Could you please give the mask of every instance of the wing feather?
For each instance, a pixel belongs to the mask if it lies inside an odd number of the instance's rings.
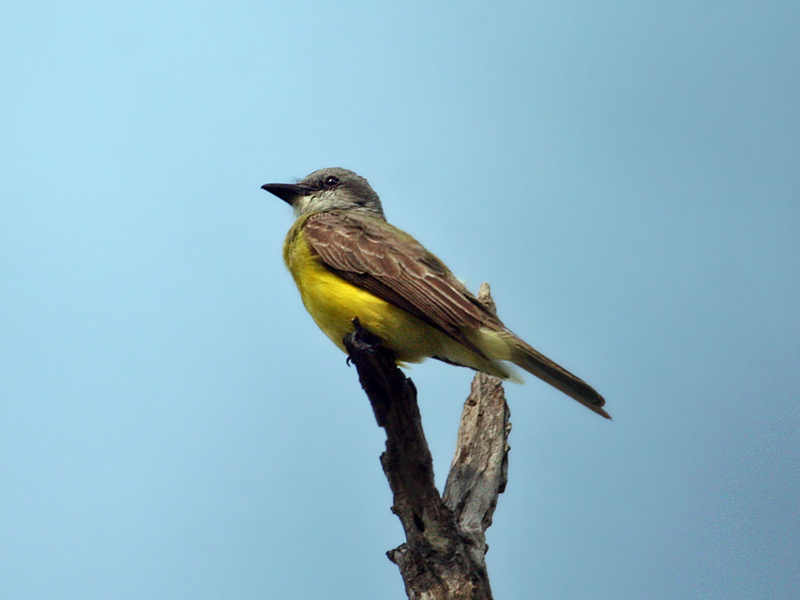
[[[382,220],[362,215],[352,216],[339,210],[313,214],[303,224],[304,237],[311,250],[320,257],[326,267],[348,281],[405,310],[457,340],[482,356],[485,356],[468,338],[463,330],[487,325],[500,329],[504,328],[502,322],[471,294],[443,263],[412,237]]]

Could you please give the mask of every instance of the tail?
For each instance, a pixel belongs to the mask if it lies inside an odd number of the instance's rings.
[[[518,366],[541,379],[579,402],[594,412],[608,419],[612,417],[602,408],[606,401],[597,391],[585,382],[531,347],[519,338],[514,336],[511,361]]]

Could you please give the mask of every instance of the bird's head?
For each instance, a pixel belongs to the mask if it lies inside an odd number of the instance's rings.
[[[366,179],[347,169],[334,167],[317,170],[295,184],[274,183],[262,185],[263,189],[277,196],[293,207],[296,218],[311,213],[335,210],[352,210],[367,213],[385,219],[380,199]]]

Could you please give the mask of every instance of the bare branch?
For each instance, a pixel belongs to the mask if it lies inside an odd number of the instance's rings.
[[[456,450],[446,484],[443,497],[446,505],[454,512],[459,528],[472,539],[473,547],[473,559],[482,563],[488,547],[485,542],[485,531],[491,525],[499,494],[503,492],[507,483],[509,446],[507,442],[511,427],[509,420],[510,411],[506,402],[501,380],[483,373],[477,373],[472,382],[471,392],[464,405],[457,440]],[[488,284],[483,283],[478,298],[494,310]]]
[[[485,530],[490,526],[498,495],[505,487],[507,475],[508,410],[499,379],[481,374],[477,374],[463,411],[456,452],[445,490],[444,502],[435,486],[432,459],[423,431],[414,384],[396,367],[394,353],[380,346],[380,339],[366,330],[354,319],[355,331],[343,339],[350,358],[357,368],[361,384],[370,401],[378,423],[387,433],[386,451],[381,455],[381,463],[393,494],[393,511],[401,520],[407,542],[386,554],[400,569],[408,597],[413,600],[488,600],[492,598],[484,557],[486,551]],[[481,299],[490,303],[487,285]]]

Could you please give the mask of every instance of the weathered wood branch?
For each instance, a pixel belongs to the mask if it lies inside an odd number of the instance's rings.
[[[350,359],[357,368],[361,384],[370,401],[378,423],[387,433],[386,451],[381,455],[381,463],[393,494],[393,511],[401,520],[407,542],[386,554],[400,569],[408,597],[413,600],[488,600],[492,598],[484,556],[486,552],[485,531],[491,524],[498,496],[505,488],[507,477],[507,438],[510,430],[508,410],[500,381],[484,374],[476,375],[462,415],[456,450],[443,499],[435,486],[432,458],[423,432],[414,383],[396,367],[394,353],[380,346],[380,339],[369,332],[354,319],[355,331],[344,339]],[[490,304],[488,285],[481,288],[481,299]]]

